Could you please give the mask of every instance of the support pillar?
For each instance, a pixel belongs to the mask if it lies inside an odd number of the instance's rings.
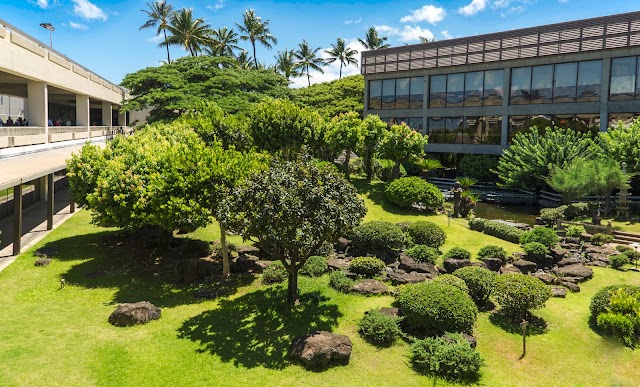
[[[22,221],[23,220],[22,215],[23,200],[22,199],[22,184],[13,187],[13,255],[18,255],[21,251]]]
[[[102,126],[107,126],[110,130],[112,126],[112,106],[110,102],[103,101],[102,104]]]
[[[608,128],[609,124],[608,104],[609,100],[610,86],[610,82],[611,60],[610,58],[603,59],[601,88],[600,103],[600,132],[606,132]]]
[[[85,95],[76,95],[76,125],[79,126],[86,127],[87,131],[91,130],[90,129],[89,96]]]
[[[49,128],[48,127],[48,91],[47,84],[44,82],[28,81],[28,92],[27,105],[25,110],[28,111],[28,116],[29,126],[33,126],[44,127],[48,143]]]
[[[55,189],[54,174],[52,173],[47,176],[47,204],[46,202],[47,208],[47,230],[52,230],[53,228],[54,203]]]

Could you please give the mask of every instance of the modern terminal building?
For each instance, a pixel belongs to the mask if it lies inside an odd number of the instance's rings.
[[[640,12],[629,13],[490,34],[362,52],[361,71],[365,78],[365,114],[376,114],[389,123],[403,122],[429,136],[428,152],[450,153],[499,154],[517,133],[534,126],[543,127],[551,126],[570,127],[585,132],[605,131],[618,120],[629,121],[640,116]]]

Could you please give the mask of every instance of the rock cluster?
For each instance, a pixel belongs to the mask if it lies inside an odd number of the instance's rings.
[[[298,359],[305,365],[310,368],[315,368],[325,366],[331,363],[347,364],[350,358],[352,347],[352,343],[348,336],[335,334],[325,331],[317,331],[312,333],[294,338],[290,346],[288,354],[293,358]]]
[[[148,323],[153,320],[159,319],[161,315],[161,309],[146,301],[141,301],[143,302],[121,304],[108,318],[109,323],[116,326],[130,326]]]

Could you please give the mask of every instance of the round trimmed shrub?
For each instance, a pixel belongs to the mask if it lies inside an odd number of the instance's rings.
[[[263,271],[262,282],[265,284],[270,284],[279,283],[283,282],[288,279],[288,273],[286,269],[281,261],[275,261],[270,265]]]
[[[565,218],[565,212],[568,206],[564,205],[556,208],[545,208],[540,210],[540,219],[549,227],[555,227],[557,220],[561,220]]]
[[[319,256],[326,257],[334,253],[334,247],[333,243],[325,241],[314,253],[314,255]]]
[[[618,254],[617,255],[611,256],[610,259],[610,264],[609,262],[610,267],[619,270],[623,268],[626,265],[630,263],[630,260],[627,254]]]
[[[535,309],[542,308],[547,300],[553,295],[550,288],[539,279],[532,276],[520,274],[504,274],[498,276],[495,281],[494,296],[496,300],[500,305],[504,313],[517,321],[527,316],[531,309]]]
[[[468,288],[468,292],[470,296],[476,304],[481,306],[487,304],[489,297],[493,292],[495,281],[497,274],[487,269],[476,266],[466,266],[455,271],[453,275],[463,280]]]
[[[325,273],[328,267],[325,257],[319,256],[312,256],[307,259],[304,265],[300,268],[299,273],[305,275],[312,277],[318,277]]]
[[[579,237],[584,233],[586,233],[586,231],[584,227],[579,225],[571,225],[566,228],[565,232],[565,236],[570,238],[574,238]]]
[[[441,377],[448,380],[461,382],[477,379],[479,370],[484,363],[479,354],[461,334],[451,333],[447,333],[445,336],[428,338],[414,342],[410,348],[410,360],[414,369],[423,374]]]
[[[369,310],[358,323],[358,331],[363,338],[375,344],[389,344],[393,342],[402,334],[398,324],[399,319],[394,317],[383,314],[378,310]]]
[[[448,258],[457,259],[469,259],[471,258],[471,254],[468,250],[458,247],[454,247],[448,251],[444,254],[444,259],[450,259]]]
[[[434,223],[427,221],[419,221],[412,224],[407,228],[407,232],[413,243],[424,245],[438,249],[445,243],[446,237],[444,230]]]
[[[370,221],[362,224],[353,229],[352,245],[361,253],[366,253],[389,252],[400,250],[404,248],[406,243],[406,238],[404,234],[398,226],[392,223],[383,221]]]
[[[455,286],[437,282],[424,282],[422,283],[410,284],[400,287],[397,293],[397,302],[404,315],[406,324],[418,333],[427,336],[444,334],[446,332],[472,332],[473,327],[476,320],[477,308],[469,296],[464,292]]]
[[[335,271],[330,273],[329,278],[329,285],[330,287],[343,293],[347,293],[351,288],[354,284],[354,281],[348,277],[343,271]]]
[[[402,208],[412,208],[413,203],[419,203],[432,210],[439,208],[444,204],[444,197],[442,193],[435,185],[430,183],[419,177],[403,177],[390,182],[385,189],[385,193],[388,200],[392,203]]]
[[[504,263],[507,259],[507,252],[502,247],[494,245],[488,245],[481,248],[478,252],[478,258],[500,258]]]
[[[434,282],[442,283],[455,286],[467,294],[469,290],[464,280],[452,274],[443,274],[438,276],[433,279]]]
[[[626,253],[632,251],[634,251],[633,248],[630,247],[626,245],[618,245],[615,247],[618,252],[622,253]]]
[[[380,274],[385,267],[385,263],[381,260],[377,258],[373,257],[357,257],[352,260],[349,264],[349,271],[356,274],[367,277],[373,277]]]
[[[434,264],[438,258],[440,254],[438,250],[434,248],[428,246],[422,245],[416,245],[405,251],[405,254],[416,261]]]
[[[528,243],[535,242],[541,243],[545,246],[550,248],[558,244],[559,240],[558,236],[554,230],[546,227],[537,227],[529,231],[524,232],[519,239],[521,245],[524,245]]]
[[[545,257],[549,253],[549,249],[544,245],[540,243],[536,242],[530,242],[523,245],[523,248],[526,253],[528,257],[535,259],[541,259]]]
[[[609,243],[613,240],[613,236],[602,233],[595,233],[591,238],[590,242],[594,245],[598,246],[602,246],[604,244]]]
[[[609,305],[610,300],[611,296],[621,289],[626,293],[632,295],[640,294],[640,286],[636,286],[623,284],[616,285],[612,285],[602,288],[596,292],[592,298],[590,305],[591,318],[595,321],[599,315],[606,312]]]

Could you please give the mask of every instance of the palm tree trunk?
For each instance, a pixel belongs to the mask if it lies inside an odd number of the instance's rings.
[[[310,78],[309,65],[306,66],[308,81],[308,86],[310,86]]]
[[[339,75],[339,79],[341,79],[342,66],[342,62],[340,62],[340,68]]]
[[[169,45],[166,45],[167,53],[167,59],[168,59],[167,63],[169,64],[171,63],[170,58],[169,49]],[[166,30],[163,30],[165,41],[165,43],[167,39]]]
[[[255,69],[258,69],[258,64],[257,60],[256,53],[255,41],[252,41],[253,51],[254,59]]]

